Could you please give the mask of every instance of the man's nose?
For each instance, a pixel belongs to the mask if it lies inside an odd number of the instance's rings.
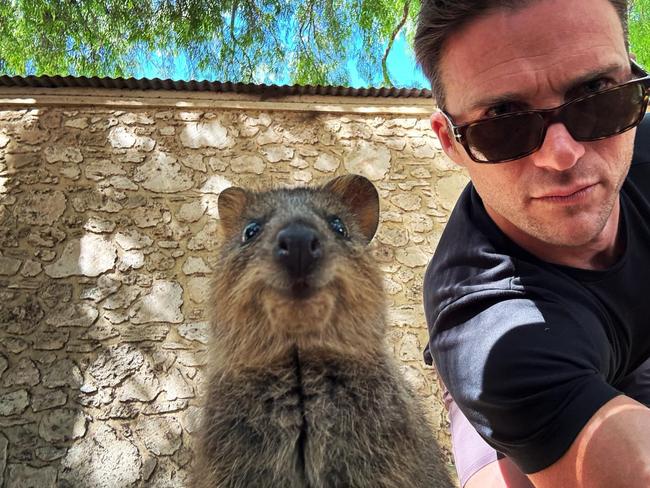
[[[584,144],[575,140],[562,123],[555,123],[548,127],[542,147],[536,152],[531,155],[532,160],[535,165],[541,168],[552,169],[558,171],[563,171],[573,167],[576,163],[585,153],[585,148]]]

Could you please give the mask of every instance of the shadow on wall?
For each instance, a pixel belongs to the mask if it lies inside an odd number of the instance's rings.
[[[420,279],[448,213],[449,204],[439,206],[432,191],[439,178],[431,174],[432,141],[422,137],[417,119],[405,119],[393,124],[380,117],[361,117],[357,121],[331,114],[256,114],[166,111],[41,108],[0,112],[0,487],[78,487],[185,486],[199,413],[208,325],[205,311],[219,236],[216,203],[219,192],[231,185],[294,184],[322,182],[345,172],[363,173],[378,184],[388,219],[382,224],[374,252],[388,274],[387,283],[399,331],[391,334],[391,345],[420,394],[429,400],[436,424],[445,427],[433,373],[421,367],[420,352],[423,340]],[[443,168],[443,178],[458,178],[456,171]]]

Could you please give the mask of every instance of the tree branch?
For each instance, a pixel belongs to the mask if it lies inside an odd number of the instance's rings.
[[[395,39],[406,22],[408,17],[411,0],[407,0],[405,3],[403,16],[399,23],[396,27],[392,33],[382,59],[382,69],[384,81],[384,85],[392,86],[393,84],[390,78],[387,66],[387,59]]]

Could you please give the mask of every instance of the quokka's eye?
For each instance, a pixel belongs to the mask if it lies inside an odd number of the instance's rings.
[[[342,237],[347,238],[348,236],[348,232],[346,227],[341,219],[337,216],[332,216],[329,220],[329,225],[331,229]]]
[[[248,223],[244,229],[242,235],[242,243],[246,243],[252,239],[261,232],[262,228],[261,224],[255,221],[251,221],[253,222]]]

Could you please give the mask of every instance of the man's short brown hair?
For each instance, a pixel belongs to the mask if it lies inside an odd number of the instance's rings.
[[[440,62],[445,43],[451,34],[456,32],[476,18],[486,15],[492,11],[503,8],[515,10],[522,8],[538,0],[422,0],[414,44],[416,59],[431,84],[431,89],[439,107],[445,107],[445,97],[440,74]],[[628,0],[609,0],[616,10],[621,22],[625,36],[625,44],[628,48],[627,32]]]

